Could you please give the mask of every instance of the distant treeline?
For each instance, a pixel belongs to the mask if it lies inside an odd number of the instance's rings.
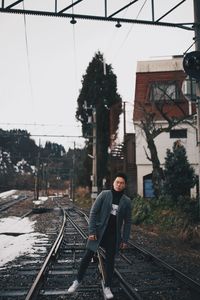
[[[66,181],[73,181],[73,185],[87,185],[89,176],[84,173],[85,168],[83,164],[85,159],[86,153],[85,149],[69,149],[67,153],[63,146],[56,143],[46,142],[45,147],[37,146],[34,140],[30,138],[30,134],[25,130],[16,129],[14,130],[4,130],[0,129],[0,191],[4,191],[12,188],[23,189],[34,189],[35,185],[36,179],[40,181],[40,188],[64,188],[66,184]]]

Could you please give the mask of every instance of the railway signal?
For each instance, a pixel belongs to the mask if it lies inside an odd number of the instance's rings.
[[[193,52],[186,53],[186,54],[183,59],[183,66],[184,70],[188,76],[189,76],[197,80],[200,80],[200,51],[191,51]]]

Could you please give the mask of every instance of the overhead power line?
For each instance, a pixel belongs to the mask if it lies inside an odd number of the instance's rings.
[[[48,135],[40,134],[42,135],[38,134],[30,134],[30,136],[41,137],[62,137],[77,138],[83,138],[83,136],[75,135],[54,135],[46,134]]]
[[[13,125],[24,126],[40,126],[45,127],[50,126],[63,127],[68,126],[70,125],[72,128],[71,124],[57,124],[43,123],[16,123],[4,122],[0,122],[0,125],[15,126]],[[76,125],[78,126],[73,126],[76,127],[80,127],[80,125]]]

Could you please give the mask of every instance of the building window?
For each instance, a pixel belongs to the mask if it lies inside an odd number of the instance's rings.
[[[159,101],[168,101],[166,102],[175,101],[179,101],[180,98],[179,93],[180,95],[177,82],[168,82],[164,81],[166,82],[155,82],[151,84],[150,91],[150,101],[154,102]]]
[[[187,129],[173,129],[175,130],[171,130],[170,133],[170,137],[171,139],[176,138],[176,139],[179,138],[187,138]]]
[[[147,198],[152,198],[156,195],[154,195],[154,191],[152,179],[152,174],[149,174],[143,177],[143,187],[144,197]]]

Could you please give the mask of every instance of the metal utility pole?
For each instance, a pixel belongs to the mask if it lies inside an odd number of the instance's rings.
[[[123,131],[124,137],[125,139],[126,131],[126,103],[124,100],[123,105],[123,129],[124,133]]]
[[[127,172],[127,159],[126,161],[127,156],[127,152],[126,137],[126,103],[124,100],[123,105],[123,136],[124,134],[123,139],[123,144],[124,142],[123,149],[123,154],[124,158],[123,169],[124,172]]]
[[[87,155],[92,159],[92,173],[91,177],[92,185],[92,192],[91,194],[92,202],[96,199],[98,191],[97,184],[97,130],[96,113],[96,109],[95,105],[88,107],[87,108],[87,103],[85,100],[84,107],[85,109],[90,111],[90,113],[88,119],[88,123],[92,124],[92,142],[93,146],[92,155],[90,154]]]
[[[37,158],[36,169],[35,185],[35,192],[36,200],[40,199],[39,198],[39,192],[40,176],[40,142],[39,144],[39,149]]]
[[[199,218],[200,216],[200,81],[198,80],[197,79],[196,88],[197,106],[197,118],[198,136],[198,148],[199,170],[199,186],[198,190],[199,204]],[[194,13],[195,33],[195,50],[200,51],[200,1],[198,0],[193,0],[194,9]]]
[[[92,115],[93,133],[93,152],[92,163],[93,161],[92,168],[92,194],[91,196],[93,200],[96,199],[98,191],[97,184],[97,136],[96,119],[96,109],[97,108],[93,107],[92,111]]]
[[[76,146],[75,142],[74,142],[73,161],[72,160],[73,165],[72,170],[72,174],[71,183],[72,183],[71,185],[72,197],[73,205],[75,201],[75,152]]]

